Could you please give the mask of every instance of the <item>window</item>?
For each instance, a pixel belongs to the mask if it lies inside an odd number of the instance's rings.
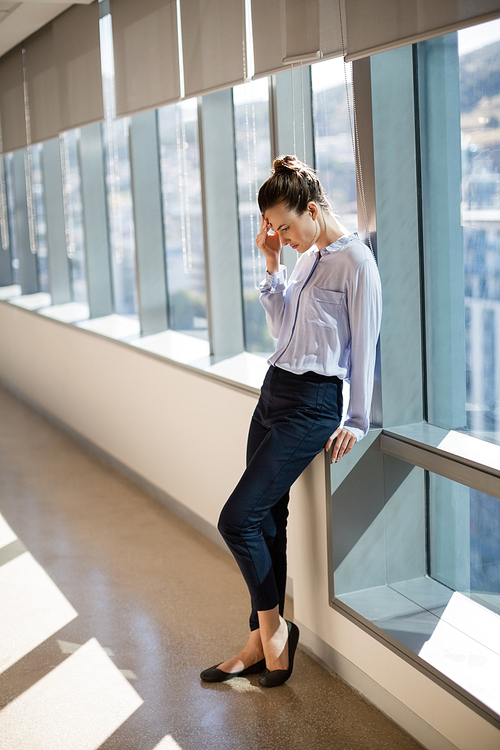
[[[345,76],[347,75],[350,101],[352,102],[352,86],[349,66],[344,70],[344,63],[341,57],[315,64],[311,68],[313,95],[313,113],[316,168],[320,179],[326,191],[335,212],[339,214],[342,222],[350,232],[358,230],[356,180],[354,158],[348,111]]]
[[[462,191],[461,214],[463,230],[467,353],[466,360],[467,385],[466,396],[467,428],[471,435],[500,443],[500,113],[496,102],[500,94],[500,84],[496,75],[500,53],[500,21],[493,22],[458,32],[458,41],[460,84],[460,113],[462,156]]]
[[[270,352],[275,348],[268,331],[264,310],[258,302],[260,281],[264,278],[266,269],[263,257],[255,244],[255,238],[260,228],[260,215],[257,202],[258,189],[264,180],[270,175],[271,157],[269,111],[269,79],[262,79],[233,88],[236,146],[236,157],[242,277],[245,341],[246,350],[252,352]]]
[[[63,189],[63,200],[67,255],[69,260],[72,294],[73,301],[86,304],[88,295],[87,290],[84,239],[83,208],[81,190],[81,182],[78,153],[79,129],[63,133],[60,137],[60,143]]]
[[[111,15],[108,13],[100,18],[99,27],[101,50],[101,66],[103,81],[103,93],[105,117],[103,129],[105,172],[111,258],[112,282],[115,312],[122,315],[137,316],[137,290],[134,229],[130,161],[128,141],[129,129],[129,118],[115,119],[116,114],[114,84],[114,67],[112,26]]]
[[[106,120],[103,125],[104,131],[105,161],[106,182],[113,290],[115,312],[122,315],[137,315],[137,293],[134,230],[130,164],[128,140],[129,118],[114,121]]]
[[[208,339],[202,207],[198,129],[197,99],[191,99],[158,109],[158,126],[160,142],[160,158],[169,312],[170,329]]]
[[[35,216],[35,225],[37,241],[37,259],[38,269],[39,291],[49,293],[48,264],[47,229],[46,225],[44,195],[43,175],[41,166],[42,144],[37,144],[31,147],[32,169],[32,187]]]
[[[381,349],[384,428],[379,438],[375,433],[360,445],[355,469],[332,468],[331,547],[332,605],[356,613],[385,633],[391,643],[417,657],[448,684],[460,687],[465,698],[491,715],[500,713],[498,694],[500,619],[500,454],[496,417],[498,350],[496,263],[500,252],[496,222],[497,182],[497,130],[492,102],[500,93],[494,71],[500,48],[492,29],[497,23],[481,26],[372,56],[369,69],[372,98],[377,236],[386,307]],[[404,386],[391,379],[394,367]]]
[[[15,223],[15,196],[13,182],[13,157],[12,152],[4,155],[5,183],[7,210],[8,227],[9,239],[9,249],[12,267],[12,276],[13,284],[19,284],[19,258],[17,242],[17,235]]]

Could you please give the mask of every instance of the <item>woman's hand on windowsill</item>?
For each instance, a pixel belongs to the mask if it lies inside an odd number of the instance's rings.
[[[349,452],[357,441],[356,437],[347,429],[340,425],[328,440],[325,446],[325,450],[328,452],[334,443],[331,459],[332,463],[340,461],[341,458]]]

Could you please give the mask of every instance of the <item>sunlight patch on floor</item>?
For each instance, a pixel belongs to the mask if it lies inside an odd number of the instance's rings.
[[[175,741],[171,735],[167,735],[161,740],[159,744],[157,744],[153,750],[182,750],[181,746]]]
[[[2,613],[0,620],[0,674],[78,616],[75,610],[46,573],[29,552],[25,552],[6,563],[0,566],[0,598]]]
[[[4,519],[0,514],[0,548],[2,548],[13,542],[17,540],[17,536]]]
[[[143,701],[106,654],[96,639],[91,639],[39,681],[0,711],[0,728],[1,746],[13,750],[25,750],[30,747],[39,750],[96,750],[113,733],[142,705]]]

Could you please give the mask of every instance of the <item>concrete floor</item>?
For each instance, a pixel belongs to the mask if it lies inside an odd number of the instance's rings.
[[[199,672],[240,649],[247,636],[248,594],[232,558],[82,448],[79,444],[9,394],[0,389],[0,750],[266,750],[412,750],[421,746],[365,702],[335,676],[326,671],[298,648],[293,676],[282,688],[261,689],[254,675],[214,686],[200,682]]]

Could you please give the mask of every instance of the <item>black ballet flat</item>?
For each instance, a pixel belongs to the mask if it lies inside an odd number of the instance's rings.
[[[224,682],[236,677],[245,676],[262,672],[265,668],[265,659],[263,659],[243,670],[238,672],[228,673],[222,670],[218,669],[218,664],[205,670],[200,675],[201,679],[206,682]]]
[[[267,668],[259,678],[259,684],[263,687],[275,687],[283,684],[292,675],[294,657],[299,638],[299,628],[293,623],[286,621],[288,628],[288,644],[289,666],[288,670],[268,670]]]

